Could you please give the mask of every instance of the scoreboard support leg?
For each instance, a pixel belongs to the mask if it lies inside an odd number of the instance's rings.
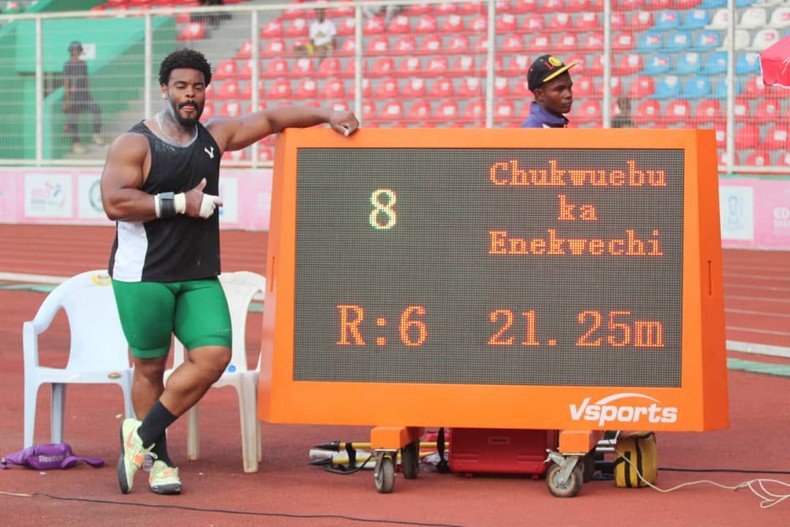
[[[374,470],[374,480],[378,493],[391,493],[394,487],[395,467],[398,451],[401,451],[402,472],[406,479],[415,479],[417,475],[419,462],[419,441],[425,429],[418,427],[388,427],[374,427],[371,431],[371,448],[374,452],[376,459]]]
[[[558,452],[549,450],[547,460],[553,463],[546,472],[546,483],[551,493],[558,497],[573,497],[580,491],[583,481],[590,479],[594,450],[603,436],[603,431],[595,431],[561,430],[559,436],[559,443]]]

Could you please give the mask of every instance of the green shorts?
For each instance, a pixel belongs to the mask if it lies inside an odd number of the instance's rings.
[[[173,333],[188,351],[203,346],[220,346],[231,348],[232,342],[231,320],[226,298],[218,278],[163,283],[153,282],[128,282],[112,281],[113,288],[120,317],[121,325],[134,357],[141,358],[159,358],[169,353]]]

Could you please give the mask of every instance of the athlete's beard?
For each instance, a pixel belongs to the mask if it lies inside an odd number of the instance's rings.
[[[198,124],[200,118],[203,110],[203,106],[198,104],[196,101],[192,101],[188,104],[192,104],[196,109],[196,113],[195,117],[189,118],[182,117],[182,116],[178,110],[182,107],[188,103],[182,103],[177,109],[174,105],[173,109],[173,113],[176,120],[179,124],[185,127],[193,127]]]

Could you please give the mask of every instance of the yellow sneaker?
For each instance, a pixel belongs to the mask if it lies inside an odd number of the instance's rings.
[[[125,494],[132,491],[134,475],[141,468],[146,457],[154,446],[153,444],[148,448],[144,448],[142,441],[137,432],[142,423],[135,419],[125,419],[121,425],[120,432],[121,452],[117,467],[118,473],[118,479],[121,492]]]
[[[149,473],[149,486],[151,491],[158,494],[181,494],[181,482],[179,478],[179,472],[178,468],[170,467],[160,460],[155,460]]]

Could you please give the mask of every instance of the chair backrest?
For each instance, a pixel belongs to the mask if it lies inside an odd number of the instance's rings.
[[[122,330],[110,278],[105,270],[95,270],[82,273],[67,280],[54,289],[45,299],[32,322],[35,332],[39,334],[46,330],[61,309],[65,310],[68,320],[71,335],[70,352],[66,369],[85,370],[112,369],[123,369],[129,367],[128,345]]]

